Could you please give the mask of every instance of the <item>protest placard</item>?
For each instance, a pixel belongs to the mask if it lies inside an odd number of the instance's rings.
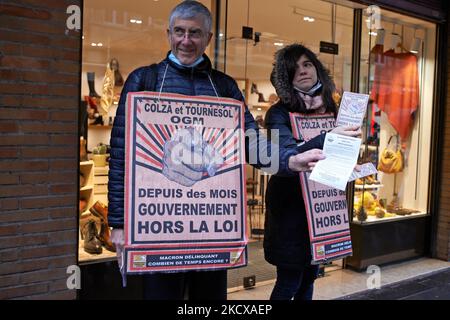
[[[349,225],[347,201],[345,192],[316,182],[309,179],[310,172],[300,172],[300,181],[306,210],[312,255],[312,264],[317,264],[343,258],[352,254],[352,248]],[[291,113],[290,116],[292,129],[294,137],[299,140],[308,141],[320,134],[327,132],[335,127],[335,120],[333,114],[313,115],[308,115],[297,113]]]
[[[212,97],[143,92],[128,93],[126,114],[125,235],[125,269],[127,273],[139,273],[165,271],[212,269],[223,269],[245,265],[247,261],[246,247],[248,239],[246,234],[245,167],[244,137],[241,133],[244,126],[244,103],[232,99]]]

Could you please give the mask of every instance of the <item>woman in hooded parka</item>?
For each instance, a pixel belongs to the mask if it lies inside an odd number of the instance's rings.
[[[277,267],[277,280],[270,298],[274,300],[311,300],[313,295],[313,285],[318,273],[319,265],[311,265],[311,256],[309,236],[305,208],[298,173],[291,176],[273,175],[269,181],[266,193],[266,212],[264,242],[264,251],[266,260]],[[265,123],[267,129],[279,129],[279,145],[289,148],[297,148],[304,141],[297,140],[293,137],[289,114],[291,112],[310,114],[332,113],[336,118],[337,112],[337,106],[333,97],[336,93],[335,86],[328,72],[312,51],[300,44],[292,44],[276,52],[274,67],[271,76],[271,81],[280,99],[278,103],[272,106],[266,114]],[[361,135],[359,128],[347,128],[337,127],[332,132],[353,136]],[[318,140],[322,143],[315,148],[322,149],[324,139]]]

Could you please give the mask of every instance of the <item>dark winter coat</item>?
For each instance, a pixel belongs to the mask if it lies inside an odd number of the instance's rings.
[[[265,259],[270,263],[279,267],[294,269],[300,269],[309,264],[312,260],[306,211],[300,183],[300,178],[298,174],[290,177],[285,177],[278,175],[272,176],[268,183],[266,194],[266,209],[264,247]],[[332,97],[335,87],[329,73],[315,55],[306,48],[297,44],[293,44],[278,51],[275,57],[276,61],[271,76],[271,81],[280,99],[278,103],[270,108],[265,119],[267,129],[278,129],[280,133],[280,147],[296,150],[300,152],[313,148],[323,149],[325,134],[320,135],[304,144],[293,137],[289,114],[291,111],[308,113],[315,112],[306,110],[303,102],[294,89],[292,82],[294,73],[292,61],[306,54],[316,67],[317,74],[323,86],[314,94],[322,96],[327,112],[336,114],[336,103]]]
[[[204,54],[204,61],[195,67],[183,67],[176,64],[167,58],[159,63],[155,92],[160,90],[166,69],[167,69],[162,92],[167,92],[195,96],[201,95],[216,96],[216,92],[222,96],[244,101],[243,97],[235,81],[226,74],[212,69],[210,59]],[[133,71],[128,77],[123,88],[112,131],[110,143],[111,147],[111,155],[109,165],[109,175],[108,192],[109,210],[108,221],[110,226],[114,228],[122,228],[124,219],[124,180],[125,164],[124,160],[125,138],[125,127],[126,97],[129,92],[152,90],[152,88],[145,88],[145,75],[149,67],[142,67]],[[280,168],[279,173],[285,175],[293,175],[288,166],[288,158],[298,152],[293,149],[280,149]],[[258,129],[257,125],[247,107],[245,113],[245,129]],[[246,156],[250,153],[256,154],[258,146],[254,143],[246,144]],[[215,91],[210,80],[214,81]],[[255,167],[262,167],[258,163]]]
[[[268,183],[266,194],[266,210],[264,236],[264,247],[265,259],[271,264],[287,268],[298,268],[310,262],[311,258],[310,245],[305,206],[302,195],[299,174],[291,176],[283,176],[275,175],[271,177]],[[271,107],[266,115],[266,125],[267,129],[280,129],[280,146],[290,149],[294,149],[301,152],[314,148],[322,149],[325,135],[322,134],[311,140],[306,144],[301,145],[302,141],[297,140],[293,137],[287,105],[280,102]]]

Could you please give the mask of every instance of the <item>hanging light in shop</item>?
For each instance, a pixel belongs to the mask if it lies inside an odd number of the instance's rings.
[[[419,38],[414,38],[414,39],[411,46],[410,52],[416,54],[419,52],[421,45],[421,39]]]
[[[414,37],[411,45],[410,52],[415,54],[419,53],[419,51],[421,47],[422,39],[416,37],[416,28],[414,31]]]
[[[384,44],[385,30],[383,29],[377,29],[377,33],[375,34],[377,34],[376,43],[378,45],[382,45]]]
[[[307,22],[314,22],[315,20],[315,18],[309,16],[303,15],[305,14],[301,11],[304,9],[299,8],[294,6],[293,9],[293,14],[294,14],[298,15],[303,16],[303,20]],[[300,9],[300,11],[297,11],[297,9]]]
[[[391,35],[391,44],[390,48],[394,49],[395,48],[400,44],[402,40],[400,35],[396,33],[393,32]]]

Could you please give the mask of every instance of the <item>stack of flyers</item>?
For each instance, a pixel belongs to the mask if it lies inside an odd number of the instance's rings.
[[[361,126],[366,113],[369,95],[350,92],[344,92],[342,97],[336,122],[336,126]]]
[[[349,182],[353,181],[359,178],[361,178],[372,175],[378,173],[377,169],[375,167],[372,163],[369,162],[361,165],[360,166],[360,171],[353,170],[353,171],[348,181]]]

